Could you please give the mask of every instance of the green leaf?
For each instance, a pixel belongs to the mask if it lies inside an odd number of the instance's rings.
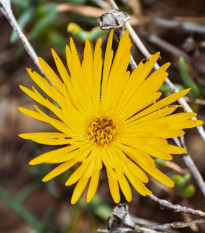
[[[191,76],[189,74],[187,65],[185,59],[183,57],[179,57],[179,62],[178,60],[179,68],[180,72],[183,83],[186,88],[192,88],[188,95],[192,98],[196,98],[199,97],[200,93],[200,89],[199,88],[193,80]]]
[[[185,197],[190,198],[194,196],[195,192],[196,191],[194,186],[193,185],[189,185],[184,191],[183,189],[182,195]]]
[[[31,32],[28,37],[30,39],[28,40],[33,40],[37,38],[38,36],[39,35],[43,33],[56,19],[57,17],[57,13],[56,11],[51,9],[48,13],[44,14],[37,22]]]
[[[46,183],[47,188],[49,192],[53,197],[58,198],[59,196],[59,194],[56,187],[55,180],[51,179],[53,180],[51,180],[47,182]]]
[[[50,12],[56,13],[57,15],[56,6],[57,8],[57,3],[47,3],[45,4],[39,4],[38,13],[39,14],[42,16]]]
[[[104,220],[105,220],[111,215],[112,211],[112,210],[102,198],[97,194],[95,194],[95,195],[90,203],[86,203],[86,200],[81,198],[78,203],[77,206],[81,211],[91,213],[98,216],[99,217]]]
[[[23,9],[28,8],[29,4],[30,4],[29,1],[25,1],[25,0],[24,1],[20,0],[11,0],[11,4],[13,4],[17,6],[18,6],[18,7]]]
[[[155,162],[159,165],[163,167],[167,166],[166,165],[164,160],[162,159],[155,158]]]
[[[71,33],[76,39],[82,42],[85,42],[86,39],[89,39],[89,41],[92,41],[97,39],[103,36],[104,35],[108,34],[108,32],[103,30],[99,30],[87,31],[83,30],[78,24],[74,23],[69,23],[67,29],[67,31]]]
[[[95,195],[91,203],[92,205],[93,212],[99,217],[104,220],[107,220],[110,215],[112,214],[112,209],[105,203],[103,201],[99,195],[95,194]]]
[[[78,225],[82,215],[83,214],[82,211],[78,210],[77,208],[73,207],[73,209],[71,219],[68,226],[66,231],[64,232],[69,233],[76,233],[77,231]]]
[[[70,3],[78,5],[83,5],[87,3],[87,0],[67,0],[68,3]]]
[[[187,186],[190,180],[191,176],[190,174],[187,174],[183,176],[179,175],[174,175],[173,178],[172,178],[175,183],[175,188],[177,192],[182,192],[182,190],[184,190]]]
[[[47,231],[47,233],[51,233],[52,231],[52,222],[53,222],[52,220],[55,210],[53,206],[50,206],[46,211],[44,218],[44,221],[43,222],[45,227]]]
[[[39,231],[40,232],[45,232],[44,229],[45,231],[43,224],[36,219],[32,214],[31,212],[30,212],[13,197],[6,191],[0,186],[0,196],[13,211],[24,220],[31,226],[35,229]]]
[[[168,85],[167,84],[163,84],[160,88],[159,90],[162,92],[166,93],[167,94],[171,94],[172,93]],[[174,86],[180,91],[185,89],[183,85],[175,83],[174,82]]]
[[[62,53],[66,53],[65,52],[66,41],[63,38],[57,31],[53,30],[52,29],[49,33],[48,37],[51,43],[56,46],[60,49]]]
[[[191,176],[190,174],[187,174],[183,176],[179,175],[174,175],[172,178],[175,184],[175,189],[177,194],[182,197],[186,197],[188,198],[192,197],[195,193],[195,187],[192,185],[187,184],[190,182]]]
[[[20,203],[20,202],[24,201],[27,197],[35,191],[41,186],[42,186],[42,182],[41,181],[37,183],[34,183],[30,184],[23,188],[17,193],[15,197],[16,201]]]
[[[83,26],[86,28],[88,28],[98,26],[98,23],[96,18],[89,17],[85,16],[75,13],[70,13],[70,15],[69,15],[72,20],[72,22],[74,22]]]

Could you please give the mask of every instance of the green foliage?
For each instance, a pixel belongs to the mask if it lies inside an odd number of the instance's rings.
[[[30,7],[30,8],[22,12],[22,13],[19,18],[18,23],[19,25],[22,29],[22,31],[32,18],[35,12],[35,7]],[[10,40],[11,43],[15,43],[18,39],[18,36],[16,32],[14,30],[11,35]]]
[[[155,162],[159,165],[163,167],[167,166],[166,165],[164,160],[163,159],[155,158]]]
[[[52,26],[52,25],[55,21],[57,17],[57,13],[55,9],[56,9],[57,4],[53,3],[48,3],[50,4],[43,5],[38,7],[36,14],[38,14],[35,16],[39,16],[39,17],[34,26],[31,32],[28,37],[30,41],[34,40],[35,39],[40,35],[47,33],[51,33],[49,32],[55,29]]]
[[[83,5],[87,3],[89,1],[85,0],[67,0],[68,3],[79,5]]]
[[[87,31],[83,30],[80,26],[75,23],[70,23],[67,28],[67,31],[71,33],[73,36],[73,37],[82,42],[85,42],[86,39],[89,39],[91,41],[95,40],[103,36],[104,35],[108,34],[108,32],[106,31],[104,31],[100,29],[99,30]]]
[[[54,43],[49,47],[59,47],[63,52],[66,42],[58,33],[60,26],[58,19],[58,14],[56,10],[57,4],[52,2],[37,0],[26,1],[12,0],[13,8],[17,9],[16,10],[16,14],[18,19],[18,23],[23,30],[26,31],[25,29],[29,27],[31,29],[27,35],[29,42],[38,41],[38,48],[37,46],[38,53],[45,52],[44,50],[45,46],[49,43]],[[15,43],[18,39],[17,33],[13,32],[10,39],[11,43]],[[17,54],[21,55],[23,51],[21,47]],[[62,48],[62,40],[64,45]],[[55,39],[53,38],[55,34]]]
[[[20,203],[24,201],[28,196],[34,192],[39,188],[42,186],[42,182],[41,181],[39,182],[35,182],[28,185],[23,188],[17,193],[15,197],[16,201]]]
[[[168,85],[167,84],[163,84],[160,88],[159,90],[162,92],[166,93],[167,94],[172,94],[172,93]],[[175,83],[173,83],[176,88],[180,91],[185,89],[183,85]]]
[[[193,196],[195,193],[195,188],[194,186],[189,184],[191,177],[191,175],[189,174],[187,174],[183,176],[179,175],[174,175],[172,178],[175,184],[175,189],[176,193],[180,196],[189,198]]]
[[[66,35],[66,25],[70,22],[68,21],[74,22],[89,29],[98,25],[97,19],[89,17],[70,12],[67,17],[60,17],[60,14],[56,10],[56,8],[61,1],[53,2],[48,1],[44,0],[27,0],[23,1],[19,0],[11,0],[12,4],[15,11],[15,15],[18,19],[18,23],[27,36],[30,42],[37,42],[38,46],[36,48],[38,55],[45,54],[45,47],[49,46],[50,47],[59,48],[63,54],[65,50],[66,41],[62,35],[62,34]],[[70,31],[76,39],[80,41],[85,41],[86,38],[90,39],[91,41],[96,39],[107,33],[107,32],[100,30],[90,31],[86,31],[79,27],[81,29],[76,32]],[[90,3],[88,0],[68,0],[67,3],[82,5]],[[16,43],[18,39],[16,32],[12,32],[10,39],[10,43]],[[19,56],[25,51],[22,47],[17,51],[16,56]],[[65,15],[65,13],[60,13],[63,14]]]
[[[13,211],[19,215],[17,216],[19,216],[31,226],[39,232],[43,233],[46,232],[46,231],[43,224],[36,219],[31,213],[12,196],[5,190],[0,185],[0,196]]]
[[[184,84],[185,88],[192,88],[190,92],[188,94],[191,98],[195,98],[199,97],[200,93],[200,90],[196,83],[195,83],[193,79],[190,75],[188,69],[188,67],[186,63],[184,58],[183,57],[179,57],[179,62],[178,60],[179,68],[180,72],[183,84]]]
[[[110,207],[105,203],[99,195],[95,194],[94,198],[93,199],[90,204],[90,208],[92,209],[94,214],[103,220],[107,220],[110,215],[111,215],[112,211]]]

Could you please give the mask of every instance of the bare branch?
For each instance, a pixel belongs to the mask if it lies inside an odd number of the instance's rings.
[[[129,214],[128,206],[126,204],[122,204],[120,203],[113,209],[113,213],[112,214],[109,218],[107,224],[107,229],[98,229],[98,232],[106,233],[104,232],[113,233],[120,233],[131,232],[152,233],[160,233],[164,232],[169,233],[178,233],[175,229],[188,227],[197,224],[205,223],[205,219],[202,219],[185,222],[176,222],[163,224],[159,224],[146,220],[139,218],[134,217]],[[187,208],[185,210],[197,212],[195,211],[202,212],[200,211]],[[178,206],[174,209],[178,209],[182,207],[181,206],[174,205],[174,206]],[[161,203],[165,201],[166,200],[162,200],[158,199]],[[167,207],[167,202],[166,205]],[[164,203],[163,206],[164,208]]]
[[[159,230],[166,230],[170,228],[178,229],[181,228],[189,227],[194,225],[199,224],[205,223],[205,219],[197,219],[199,220],[195,220],[186,222],[177,222],[169,223],[158,225],[151,227],[152,229]]]
[[[151,43],[157,45],[158,47],[163,49],[177,57],[178,57],[182,56],[187,62],[191,64],[192,62],[192,58],[183,51],[173,45],[162,39],[156,35],[152,34],[148,34],[147,32],[140,30],[140,32],[139,34],[143,36],[145,38]]]
[[[110,3],[113,9],[119,9],[117,5],[114,0],[109,0]]]
[[[150,199],[158,203],[162,208],[171,210],[178,213],[184,213],[191,214],[196,216],[205,217],[205,212],[201,211],[202,210],[197,210],[190,208],[185,207],[177,204],[173,204],[169,202],[168,201],[163,199],[159,199],[159,198],[152,194],[148,196]]]
[[[7,19],[9,23],[10,23],[12,27],[16,32],[21,40],[26,50],[38,68],[43,75],[44,73],[39,63],[37,54],[36,53],[26,37],[22,31],[15,18],[13,12],[11,8],[11,4],[10,0],[0,0],[0,4],[3,6],[1,8],[0,6],[0,10],[4,15]]]
[[[205,27],[204,25],[200,25],[195,23],[185,22],[181,22],[174,20],[170,20],[158,18],[154,18],[153,21],[153,23],[159,26],[169,28],[177,28],[181,29],[185,31],[198,33],[203,34],[205,33]]]
[[[183,159],[186,165],[189,169],[193,175],[204,196],[205,196],[205,183],[198,169],[192,159],[190,155],[191,154],[184,154],[183,157]],[[184,137],[180,137],[181,139],[181,143],[183,147],[187,149],[185,144]]]

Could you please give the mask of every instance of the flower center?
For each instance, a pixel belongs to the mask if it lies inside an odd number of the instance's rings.
[[[88,132],[88,138],[92,141],[101,146],[103,146],[111,142],[113,139],[115,135],[116,129],[113,123],[113,120],[99,117],[100,118],[97,117],[93,118],[90,124],[89,123],[87,134]]]

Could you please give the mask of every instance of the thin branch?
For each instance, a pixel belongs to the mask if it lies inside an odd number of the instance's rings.
[[[149,198],[159,204],[162,208],[171,210],[178,213],[185,213],[197,216],[204,217],[205,217],[205,212],[201,211],[202,210],[197,210],[190,208],[185,207],[177,204],[173,204],[167,201],[168,200],[161,199],[152,194],[148,196]]]
[[[16,32],[21,40],[26,50],[38,68],[43,75],[44,73],[39,63],[37,54],[36,53],[26,37],[22,31],[16,20],[12,10],[11,8],[11,4],[10,0],[0,0],[0,5],[1,3],[2,7],[0,7],[0,10],[4,15],[5,16],[12,27]]]
[[[196,181],[201,190],[201,191],[205,197],[205,183],[198,169],[192,159],[190,155],[187,153],[188,154],[184,154],[183,157],[182,157],[187,167],[188,167]],[[185,148],[186,149],[187,149],[185,143],[184,138],[182,135],[180,138],[182,140],[179,140],[179,138],[174,138],[173,139],[175,142],[177,146],[181,147],[181,146]]]
[[[193,175],[204,196],[205,196],[205,183],[198,169],[192,159],[190,155],[191,154],[184,154],[183,157],[183,159],[186,165],[189,169]],[[184,137],[181,137],[181,142],[182,146],[186,149],[186,146],[184,141]]]
[[[117,5],[114,0],[109,0],[110,3],[113,9],[119,9]]]
[[[186,165],[191,172],[203,195],[205,198],[205,183],[199,171],[191,157],[188,153],[187,153],[182,156],[184,157],[182,157]],[[174,141],[177,146],[181,147],[181,146],[185,148],[186,149],[187,149],[186,146],[184,139],[184,136],[181,136],[179,141],[179,138],[173,138]]]
[[[173,45],[162,39],[156,35],[152,34],[148,34],[147,32],[140,30],[140,32],[139,34],[143,36],[145,38],[151,43],[158,46],[158,47],[163,49],[174,55],[174,56],[178,57],[182,56],[187,62],[191,64],[192,62],[192,58],[183,51]]]
[[[108,3],[101,0],[91,0],[92,2],[102,8],[106,8],[105,9],[107,8],[108,10],[109,6],[110,5],[106,4]]]
[[[203,34],[205,33],[205,26],[203,25],[198,24],[194,23],[186,22],[179,22],[175,20],[170,20],[158,18],[153,18],[153,23],[159,26],[169,28],[177,28],[181,29],[185,31],[198,33]]]
[[[132,219],[135,224],[136,225],[148,227],[151,229],[157,230],[163,230],[166,227],[163,225],[167,225],[165,224],[160,225],[157,223],[152,221],[137,217],[131,215],[131,217]],[[173,223],[168,223],[166,224],[170,224],[166,229],[166,233],[178,233],[178,231],[172,229],[171,224]],[[161,229],[159,228],[157,229],[157,226],[162,226]],[[204,218],[203,221],[205,221]]]
[[[195,220],[186,222],[177,222],[169,223],[158,225],[151,227],[151,229],[158,230],[166,230],[172,228],[177,229],[181,228],[190,227],[194,225],[199,224],[205,223],[205,220],[203,219],[197,219],[199,220]]]
[[[98,229],[98,232],[106,233],[104,232],[113,233],[138,232],[145,233],[160,233],[164,232],[169,233],[177,233],[176,229],[182,228],[189,227],[195,224],[198,224],[205,223],[205,219],[200,219],[191,221],[183,222],[175,222],[163,224],[159,224],[139,218],[139,219],[130,215],[128,207],[126,204],[121,204],[120,202],[113,210],[112,214],[109,218],[107,222],[107,229]],[[187,214],[187,211],[192,212],[202,212],[200,211],[175,205],[172,205],[172,207],[175,206],[175,212],[178,212],[179,208],[185,208]],[[157,198],[157,200],[164,208],[164,201],[166,200],[161,200]],[[165,205],[167,206],[167,202]]]
[[[187,102],[196,104],[200,105],[205,106],[205,100],[203,99],[192,99],[186,96],[184,97]]]

